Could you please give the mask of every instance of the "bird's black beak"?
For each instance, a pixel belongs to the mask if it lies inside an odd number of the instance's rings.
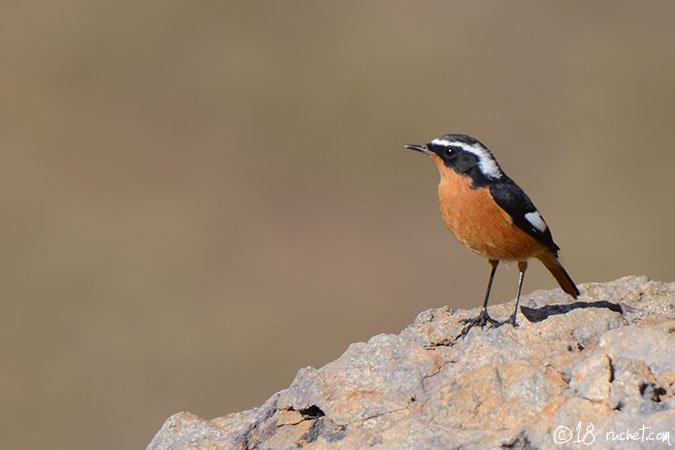
[[[428,155],[432,154],[431,149],[430,151],[426,145],[410,144],[408,145],[403,146],[408,149],[417,151]]]

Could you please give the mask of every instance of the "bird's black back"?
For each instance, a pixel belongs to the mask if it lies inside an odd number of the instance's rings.
[[[537,209],[526,193],[511,179],[505,175],[497,182],[493,182],[487,185],[494,200],[500,207],[510,215],[516,225],[528,234],[547,246],[556,256],[559,248],[553,240],[550,229],[547,225],[544,231],[540,230],[527,220],[526,214],[535,212],[539,213]]]

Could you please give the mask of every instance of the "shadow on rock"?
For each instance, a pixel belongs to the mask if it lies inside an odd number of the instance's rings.
[[[577,302],[569,304],[564,304],[546,305],[540,308],[530,308],[525,306],[521,306],[521,311],[526,318],[531,322],[540,322],[547,319],[550,316],[566,313],[573,310],[583,308],[605,308],[623,315],[623,310],[619,304],[606,301],[598,301],[596,302]]]

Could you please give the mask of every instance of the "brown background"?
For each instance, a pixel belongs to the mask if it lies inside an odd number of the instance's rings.
[[[403,328],[422,309],[444,305],[474,307],[480,304],[488,271],[486,262],[465,252],[444,230],[435,205],[436,168],[420,155],[401,149],[402,144],[424,142],[447,131],[473,134],[494,150],[503,168],[528,191],[552,227],[567,267],[578,282],[610,280],[629,274],[646,274],[655,279],[673,280],[675,161],[675,2],[502,2],[354,2],[71,1],[4,4],[0,21],[0,200],[2,208],[0,274],[0,423],[3,448],[142,448],[168,415],[184,409],[209,418],[256,405],[290,382],[298,367],[321,365],[337,357],[349,343]],[[499,271],[493,298],[497,303],[513,298],[517,270]],[[555,281],[536,263],[526,278],[526,291],[555,287]]]

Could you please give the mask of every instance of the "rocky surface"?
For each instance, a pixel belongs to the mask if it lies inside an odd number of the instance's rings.
[[[590,283],[581,286],[582,296],[576,301],[557,290],[535,292],[521,300],[520,327],[503,326],[495,329],[473,328],[465,339],[452,340],[462,329],[461,319],[475,316],[479,310],[430,309],[421,313],[412,324],[397,335],[377,335],[365,343],[353,343],[341,357],[319,369],[308,367],[300,370],[289,388],[276,393],[260,407],[207,421],[185,412],[170,416],[149,445],[148,449],[222,448],[227,449],[353,448],[422,449],[478,448],[629,448],[675,448],[675,283],[652,282],[645,277],[626,277],[610,283]],[[513,308],[513,302],[491,307],[493,317],[506,319]]]

